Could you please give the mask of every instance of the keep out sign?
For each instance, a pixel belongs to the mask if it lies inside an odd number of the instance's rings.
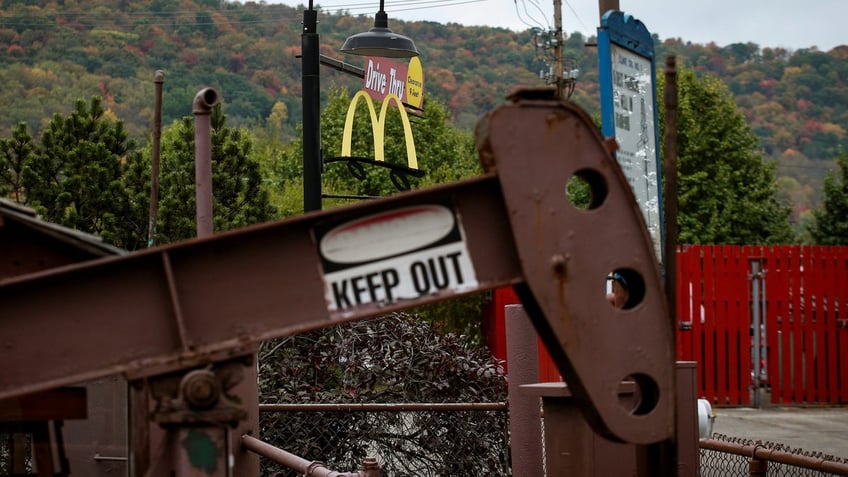
[[[338,224],[316,227],[315,231],[324,274],[326,300],[330,311],[343,312],[364,305],[385,305],[448,291],[455,293],[477,287],[477,281],[458,218],[451,208],[440,204],[427,204],[400,208]]]

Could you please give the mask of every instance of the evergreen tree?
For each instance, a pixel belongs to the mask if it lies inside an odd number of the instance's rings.
[[[822,207],[813,212],[814,221],[808,229],[815,243],[825,245],[848,245],[848,155],[843,148],[835,159],[840,169],[838,173],[832,172],[827,175],[824,182],[824,201]]]
[[[128,154],[135,148],[135,142],[129,139],[121,121],[111,119],[103,107],[101,97],[94,96],[88,104],[83,100],[76,101],[73,111],[67,116],[56,114],[42,134],[40,144],[24,163],[22,173],[26,202],[33,207],[48,221],[102,236],[104,240],[122,247],[115,234],[122,226],[123,217],[127,214],[128,198],[122,182],[123,162]]]
[[[12,133],[12,138],[0,138],[0,197],[9,197],[16,202],[22,203],[26,200],[22,175],[24,166],[34,151],[35,145],[26,123],[20,122]]]
[[[678,159],[679,243],[734,244],[782,243],[791,240],[788,218],[790,210],[778,203],[774,164],[764,162],[755,137],[735,103],[732,94],[721,81],[711,75],[697,76],[693,70],[683,67],[678,71]],[[663,97],[661,81],[657,97]]]
[[[215,231],[224,231],[270,220],[276,217],[276,210],[270,203],[267,192],[263,188],[259,165],[252,157],[252,141],[244,131],[227,127],[221,104],[213,109],[210,120],[211,124],[213,201],[214,227]],[[185,117],[163,132],[161,148],[159,219],[157,243],[164,243],[196,237],[195,153],[194,126],[192,118]]]

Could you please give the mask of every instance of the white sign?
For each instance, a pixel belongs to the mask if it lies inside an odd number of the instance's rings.
[[[330,311],[344,311],[370,304],[385,305],[444,292],[456,293],[477,288],[477,280],[458,218],[452,210],[442,205],[421,205],[398,209],[362,218],[335,226],[324,233],[317,232],[324,275],[326,301]]]
[[[662,257],[662,253],[659,194],[655,133],[653,89],[651,63],[650,59],[643,57],[613,43],[611,49],[615,137],[619,146],[616,157],[633,190],[635,197],[641,208],[658,258]]]

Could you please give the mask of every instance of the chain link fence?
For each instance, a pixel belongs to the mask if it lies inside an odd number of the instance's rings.
[[[414,315],[395,313],[368,320],[352,322],[264,343],[259,353],[259,380],[260,402],[274,404],[260,407],[260,440],[307,460],[323,462],[327,468],[342,472],[356,471],[366,457],[377,457],[385,474],[395,477],[489,475],[510,476],[506,377],[501,363],[486,350],[474,345],[468,336],[445,332],[436,323],[425,321]],[[263,476],[294,477],[294,473],[266,460],[261,460]]]
[[[810,452],[767,441],[758,441],[719,434],[714,434],[711,439],[700,441],[700,477],[746,477],[756,475],[779,477],[814,477],[838,475],[848,477],[848,460],[817,452]]]

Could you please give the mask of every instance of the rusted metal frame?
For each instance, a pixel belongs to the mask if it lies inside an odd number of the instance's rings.
[[[669,438],[674,434],[674,338],[657,263],[644,220],[623,173],[588,115],[574,103],[556,101],[540,92],[528,91],[511,96],[513,103],[491,112],[478,127],[477,139],[481,160],[486,170],[498,171],[525,280],[515,287],[539,334],[594,430],[612,439],[646,445]],[[602,286],[610,271],[628,269],[644,283],[642,302],[629,309],[616,309],[606,304]],[[593,200],[586,211],[569,203],[566,194],[568,180],[581,176],[593,190]],[[621,407],[616,391],[623,379],[635,379],[641,388],[642,399],[636,410]]]
[[[188,352],[191,346],[186,329],[176,284],[172,267],[168,252],[166,250],[161,254],[163,270],[170,298],[174,320],[182,350],[184,352]]]
[[[121,372],[133,379],[187,369],[252,353],[255,342],[455,297],[457,293],[449,289],[410,300],[388,303],[370,302],[339,311],[328,307],[314,229],[323,223],[343,224],[418,205],[447,204],[462,227],[476,278],[475,286],[463,289],[466,294],[505,285],[514,285],[553,358],[595,430],[615,439],[637,443],[653,443],[673,435],[673,349],[656,262],[642,217],[626,180],[590,118],[579,107],[552,99],[549,93],[530,92],[511,97],[514,102],[488,115],[478,129],[478,149],[488,174],[476,179],[399,195],[330,212],[309,214],[290,220],[140,252],[118,259],[109,259],[0,282],[0,298],[7,316],[27,318],[14,321],[0,319],[0,335],[6,337],[0,356],[11,371],[0,376],[0,398]],[[626,267],[643,281],[643,300],[631,310],[612,309],[605,301],[603,287],[608,271]],[[568,205],[565,192],[569,178],[584,174],[597,194],[588,211]],[[187,337],[175,336],[172,296],[163,278],[161,253],[169,253]],[[616,394],[622,379],[635,378],[648,405],[632,409],[621,408]]]
[[[699,448],[713,451],[727,453],[764,461],[768,461],[825,472],[837,475],[848,476],[848,464],[827,460],[822,458],[796,454],[768,448],[761,445],[753,445],[728,442],[712,439],[707,439],[699,441]]]
[[[244,434],[241,438],[242,446],[248,450],[307,476],[308,477],[380,477],[380,467],[375,458],[366,458],[363,467],[362,471],[346,473],[338,472],[327,469],[324,463],[317,461],[310,461],[273,446],[251,436]]]
[[[505,402],[497,402],[495,403],[375,403],[321,404],[259,404],[259,412],[410,412],[477,411],[505,411],[509,409],[509,404]]]
[[[477,276],[477,288],[468,293],[517,283],[522,280],[498,182],[492,173],[474,179],[354,205],[336,211],[302,215],[296,218],[136,252],[122,257],[111,257],[0,281],[0,300],[3,304],[0,333],[4,340],[0,352],[5,372],[0,374],[0,399],[119,373],[138,379],[251,354],[259,341],[324,327],[331,324],[386,313],[452,297],[450,290],[408,301],[385,305],[369,304],[348,312],[329,312],[312,227],[330,217],[335,219],[356,218],[398,207],[437,202],[452,202],[465,228],[466,238]]]

